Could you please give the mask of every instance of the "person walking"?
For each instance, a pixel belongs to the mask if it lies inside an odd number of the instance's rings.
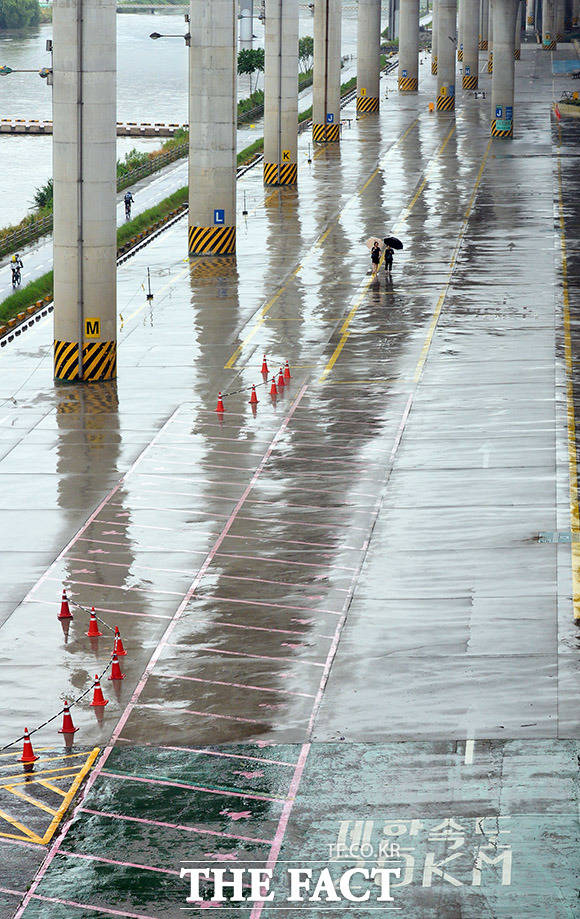
[[[127,222],[131,217],[131,207],[134,200],[132,193],[129,191],[127,191],[124,197],[125,211],[125,215]]]
[[[371,252],[372,274],[373,278],[377,276],[380,260],[381,255],[381,251],[379,243],[375,241],[372,247]]]
[[[384,263],[385,271],[389,276],[392,270],[394,249],[390,246],[386,244],[384,255]]]

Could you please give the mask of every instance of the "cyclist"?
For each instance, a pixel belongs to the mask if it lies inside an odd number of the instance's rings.
[[[126,220],[130,220],[131,214],[131,206],[134,200],[132,193],[129,191],[127,191],[124,197],[125,210],[125,214]]]
[[[12,276],[12,286],[15,287],[21,284],[21,274],[23,267],[23,262],[19,254],[17,253],[12,256],[11,264]]]

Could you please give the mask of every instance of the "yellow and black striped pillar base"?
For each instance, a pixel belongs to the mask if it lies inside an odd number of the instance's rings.
[[[459,61],[463,61],[463,50],[459,48],[457,51],[457,60]]]
[[[433,75],[437,75],[437,65],[438,61],[437,56],[432,57],[431,68],[431,72]]]
[[[363,96],[357,96],[356,103],[356,109],[357,113],[375,113],[379,111],[379,98],[365,95]]]
[[[443,95],[439,94],[437,98],[436,107],[437,111],[453,111],[455,108],[455,95]]]
[[[487,68],[487,72],[491,74],[492,72],[493,74],[493,53],[494,52],[490,51],[488,61]]]
[[[79,377],[78,356],[78,342],[68,342],[54,339],[54,380],[62,382],[95,382],[114,379],[116,375],[116,341],[92,342],[83,345],[83,357],[82,378]]]
[[[544,50],[556,50],[557,45],[556,39],[551,36],[547,36],[543,39],[542,46]]]
[[[521,54],[520,49],[514,49],[514,60],[520,60],[521,58]]]
[[[534,24],[534,17],[532,16],[528,16],[527,19],[527,25],[529,25],[533,26]]]
[[[556,36],[556,42],[562,43],[563,39],[563,37],[562,33],[557,33]]]
[[[340,139],[340,126],[337,124],[312,124],[312,138],[314,143],[323,143],[338,142]]]
[[[462,78],[462,88],[466,90],[474,90],[478,88],[478,74],[470,74],[468,75],[464,74]]]
[[[497,128],[496,124],[496,120],[494,117],[491,121],[491,136],[501,138],[509,138],[513,137],[513,121],[511,122],[511,126],[509,130],[501,130]]]
[[[398,88],[400,92],[418,92],[418,77],[398,77]]]
[[[293,185],[297,184],[297,163],[264,163],[263,176],[264,184],[280,186],[283,185]]]
[[[236,245],[236,228],[232,226],[217,226],[209,227],[189,226],[189,255],[229,255],[235,253]]]
[[[479,50],[488,50],[488,40],[484,39],[480,39],[479,42]]]

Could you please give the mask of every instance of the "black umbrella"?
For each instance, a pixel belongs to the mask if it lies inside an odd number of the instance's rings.
[[[394,249],[399,250],[403,250],[403,243],[397,238],[393,236],[388,237],[384,238],[384,244]]]

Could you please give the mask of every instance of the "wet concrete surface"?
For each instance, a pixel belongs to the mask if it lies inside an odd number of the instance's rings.
[[[119,269],[119,380],[107,386],[52,388],[49,322],[34,329],[0,356],[0,485],[7,497],[0,534],[4,622],[0,634],[3,744],[54,714],[65,698],[77,697],[108,663],[112,626],[119,624],[127,650],[120,687],[103,680],[109,702],[100,721],[85,701],[73,709],[80,744],[105,748],[75,821],[48,858],[23,913],[27,916],[109,915],[178,916],[185,902],[180,859],[277,863],[277,878],[287,859],[324,860],[339,835],[407,837],[399,904],[410,917],[572,916],[577,868],[578,644],[571,597],[577,576],[573,403],[579,270],[577,167],[578,131],[574,124],[551,125],[549,60],[533,47],[522,52],[517,135],[512,143],[489,143],[489,102],[466,99],[453,117],[428,114],[429,91],[407,99],[392,94],[380,114],[345,127],[340,149],[321,150],[302,170],[299,189],[263,192],[259,172],[249,172],[242,184],[258,203],[238,225],[238,260],[186,260],[185,221],[166,233]],[[0,839],[11,858],[0,874],[0,915],[11,916],[38,862],[38,849]],[[385,229],[405,239],[391,279],[370,280],[364,238]],[[88,615],[78,606],[66,642],[56,617],[63,584],[74,601],[102,616],[104,637],[88,642]],[[264,351],[273,370],[289,360],[293,379],[273,401],[259,374]],[[149,305],[141,287],[150,266],[156,298]],[[57,742],[55,722],[37,735],[47,746]],[[247,403],[252,382],[260,400],[255,413]],[[448,875],[428,867],[450,856]],[[220,389],[227,411],[214,412]]]

